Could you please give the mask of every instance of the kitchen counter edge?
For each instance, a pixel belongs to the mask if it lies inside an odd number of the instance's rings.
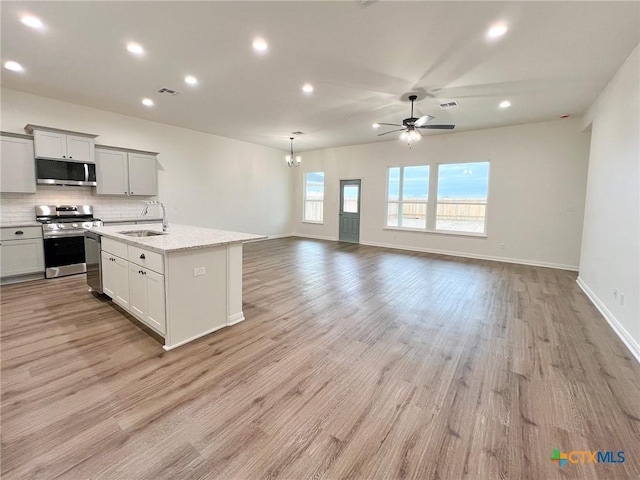
[[[99,235],[134,246],[163,254],[221,246],[267,239],[269,236],[196,227],[178,225],[170,226],[168,233],[174,239],[181,236],[185,237],[182,245],[164,245],[160,242],[166,242],[167,237],[163,236],[143,237],[130,237],[111,230],[125,228],[130,231],[137,230],[144,230],[163,231],[157,224],[140,224],[128,226],[106,226],[93,228],[91,231]],[[194,239],[194,236],[208,235],[227,235],[224,239]]]

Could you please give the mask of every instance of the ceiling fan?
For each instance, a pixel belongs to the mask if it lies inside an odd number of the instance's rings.
[[[448,130],[453,129],[456,125],[425,125],[430,121],[436,117],[429,115],[425,115],[418,118],[414,117],[414,103],[417,98],[417,95],[411,95],[407,98],[411,101],[411,116],[403,120],[402,124],[382,123],[377,123],[380,125],[403,127],[401,128],[379,134],[378,136],[388,135],[387,134],[401,131],[400,139],[411,143],[420,140],[422,136],[419,129],[439,129]]]

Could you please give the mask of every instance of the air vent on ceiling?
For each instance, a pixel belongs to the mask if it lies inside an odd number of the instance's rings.
[[[460,105],[455,101],[451,101],[453,102],[448,102],[440,104],[440,108],[443,109],[447,109],[457,107]]]
[[[165,94],[169,94],[173,96],[177,95],[180,93],[176,91],[168,88],[160,88],[162,89],[158,90],[158,93]]]

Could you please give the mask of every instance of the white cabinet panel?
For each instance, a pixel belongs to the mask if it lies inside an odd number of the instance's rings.
[[[110,148],[97,148],[97,173],[97,186],[96,193],[107,195],[152,196],[157,195],[157,165],[156,156],[152,154],[146,154]]]
[[[72,132],[57,131],[57,129],[48,130],[47,127],[38,127],[27,125],[27,131],[33,131],[35,155],[38,158],[44,158],[62,160],[70,160],[94,163],[95,159],[94,147],[95,145],[95,136],[79,134]]]
[[[94,139],[88,137],[68,135],[66,136],[67,158],[80,161],[84,161],[93,163],[95,161],[94,146]]]
[[[6,277],[44,272],[43,241],[40,237],[35,239],[15,240],[2,240],[0,247],[0,277]]]
[[[157,181],[156,157],[151,155],[146,155],[134,153],[129,153],[129,189],[130,195],[143,195],[150,196],[158,194],[156,185]]]
[[[35,161],[34,157],[33,140],[24,138],[1,136],[1,143],[0,166],[0,192],[36,193],[36,186]]]
[[[149,270],[145,270],[147,283],[147,313],[146,318],[147,324],[151,326],[161,333],[166,334],[165,309],[165,293],[164,276]]]
[[[130,312],[144,322],[146,319],[147,305],[148,301],[147,294],[147,281],[143,274],[143,269],[135,264],[129,263]]]
[[[127,153],[123,151],[100,149],[96,149],[96,180],[97,184],[96,189],[96,194],[124,195],[128,195],[129,190],[128,185],[128,164]]]
[[[103,251],[101,254],[102,258],[102,270],[103,292],[122,307],[129,310],[129,281],[128,262],[121,258]]]
[[[165,320],[165,305],[164,276],[157,273],[129,262],[130,307],[130,312],[148,326],[162,334],[166,333]]]
[[[35,157],[42,158],[65,159],[67,155],[66,135],[59,133],[46,131],[34,130]]]

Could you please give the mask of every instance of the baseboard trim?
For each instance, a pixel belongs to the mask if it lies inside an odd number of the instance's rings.
[[[458,252],[434,249],[430,249],[418,247],[409,247],[373,242],[361,241],[360,243],[364,245],[395,249],[409,251],[413,251],[458,257],[492,261],[550,268],[574,271],[578,271],[578,266],[528,260],[503,257],[490,256]]]
[[[296,233],[295,233],[291,235],[295,237],[296,237],[313,239],[331,241],[337,241],[339,240],[335,237],[331,237],[315,235]]]
[[[266,240],[270,239],[274,239],[290,237],[294,235],[291,233],[282,233],[284,234],[280,234],[268,235],[268,237]]]
[[[243,311],[238,312],[238,313],[228,316],[227,322],[227,326],[231,326],[241,322],[245,320],[245,318],[243,314]]]
[[[195,340],[199,338],[203,337],[223,328],[227,327],[227,323],[220,325],[201,333],[171,345],[164,345],[163,348],[165,351],[169,351],[179,347]],[[166,342],[166,336],[165,339]]]
[[[613,330],[629,350],[636,360],[640,363],[640,345],[627,331],[597,296],[584,281],[579,275],[576,282],[581,289],[602,315]]]

